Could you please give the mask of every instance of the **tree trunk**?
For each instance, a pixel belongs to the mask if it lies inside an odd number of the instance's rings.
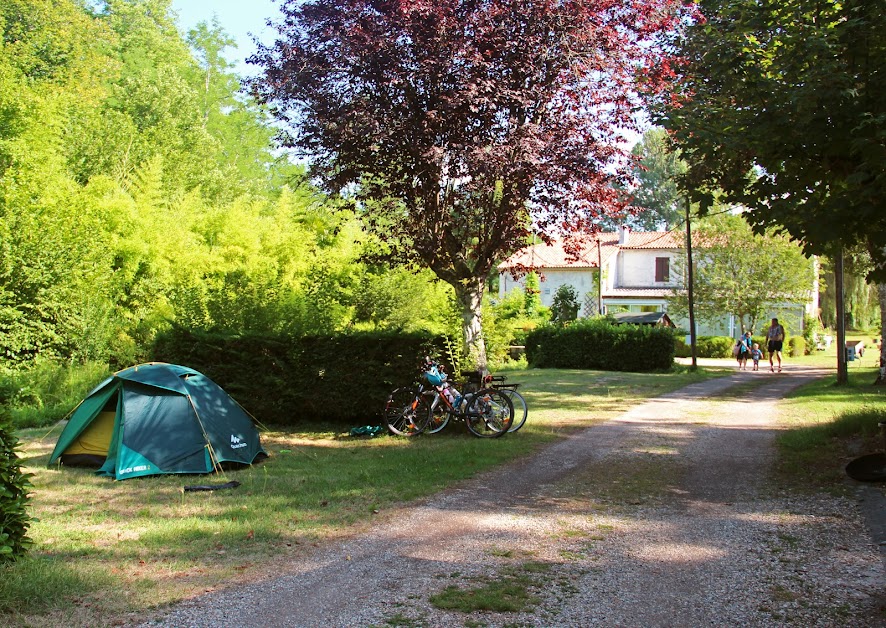
[[[883,341],[886,334],[886,283],[880,283],[878,286],[878,297],[880,308],[880,340],[879,347],[880,351],[879,370],[879,374],[875,384],[878,385],[886,385],[886,345]]]
[[[487,373],[487,360],[485,344],[482,334],[482,316],[481,311],[482,299],[485,289],[484,279],[475,278],[465,282],[460,282],[454,285],[456,297],[461,307],[463,337],[466,357],[470,368],[476,368]]]
[[[844,291],[843,281],[844,275],[844,267],[843,250],[842,244],[835,258],[834,270],[835,284],[836,310],[837,362],[837,374],[836,385],[844,385],[848,384],[848,366],[846,358],[845,331],[845,314]]]

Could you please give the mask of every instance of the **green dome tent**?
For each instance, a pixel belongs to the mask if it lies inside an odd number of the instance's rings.
[[[58,462],[72,466],[100,466],[97,473],[112,476],[118,480],[147,475],[209,473],[227,464],[247,465],[267,455],[261,445],[254,421],[224,390],[204,375],[187,367],[162,363],[149,363],[128,368],[116,373],[98,386],[78,405],[61,434],[49,462],[50,466]]]

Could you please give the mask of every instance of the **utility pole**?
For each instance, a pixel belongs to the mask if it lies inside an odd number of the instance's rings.
[[[598,313],[601,317],[603,315],[602,292],[602,263],[601,248],[599,232],[596,235],[596,243],[598,262],[597,293]]]
[[[690,217],[691,203],[687,194],[686,201],[686,236],[687,258],[687,284],[688,306],[690,333],[691,359],[691,370],[697,370],[696,328],[695,323],[693,283],[694,279],[692,255],[691,224]]]

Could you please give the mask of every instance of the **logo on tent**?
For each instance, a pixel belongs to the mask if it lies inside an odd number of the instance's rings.
[[[242,448],[247,446],[247,443],[238,436],[231,434],[231,448],[234,449]]]

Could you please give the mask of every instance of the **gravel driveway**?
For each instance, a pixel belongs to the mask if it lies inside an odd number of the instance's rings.
[[[882,489],[858,485],[854,497],[801,494],[776,485],[769,475],[780,399],[787,391],[822,373],[794,367],[781,374],[745,372],[691,386],[637,406],[616,419],[582,431],[518,465],[491,472],[397,514],[367,534],[320,548],[281,577],[215,592],[178,605],[145,626],[208,627],[268,626],[346,628],[365,626],[491,627],[694,626],[886,626],[886,609],[883,528],[865,526],[865,511],[872,520],[884,517]],[[440,610],[428,600],[432,594],[515,584],[530,595],[519,612]],[[727,392],[730,387],[753,378],[766,378],[760,387],[738,397]]]

